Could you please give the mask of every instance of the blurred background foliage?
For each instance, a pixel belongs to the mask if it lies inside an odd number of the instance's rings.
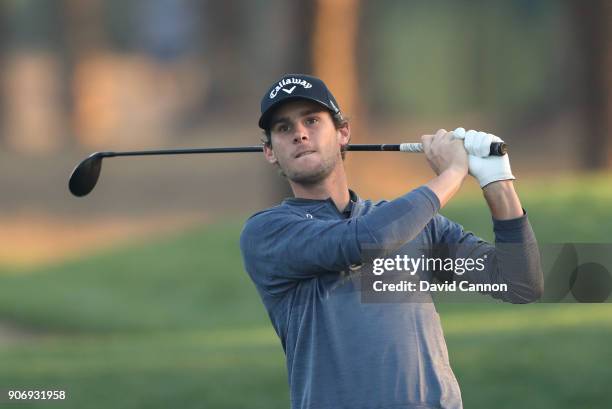
[[[64,388],[70,397],[61,407],[281,408],[289,406],[283,352],[254,289],[242,267],[237,244],[241,225],[247,216],[289,194],[286,183],[258,155],[123,159],[106,160],[97,190],[82,200],[68,196],[67,178],[74,165],[92,151],[257,144],[262,133],[256,127],[260,97],[270,83],[286,72],[307,72],[323,77],[352,121],[354,143],[394,143],[418,140],[421,134],[461,126],[494,132],[509,142],[517,188],[540,242],[610,242],[612,191],[610,173],[612,145],[612,3],[605,0],[435,0],[318,0],[314,1],[282,0],[3,0],[0,11],[0,388]],[[439,304],[453,366],[467,407],[608,408],[610,401],[612,312],[608,305],[505,305],[495,304]],[[367,199],[394,198],[432,177],[424,157],[390,153],[350,153],[346,163],[352,188]],[[490,217],[477,184],[470,180],[443,213],[486,238],[492,239]]]

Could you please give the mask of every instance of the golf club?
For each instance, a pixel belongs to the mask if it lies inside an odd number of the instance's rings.
[[[81,197],[90,193],[94,188],[98,180],[101,171],[102,161],[105,158],[124,156],[141,156],[186,154],[221,153],[262,152],[263,146],[244,146],[240,147],[199,148],[191,149],[176,149],[141,151],[111,152],[96,152],[92,154],[75,167],[69,179],[69,190],[74,196]],[[346,151],[390,151],[413,152],[423,152],[423,147],[421,143],[404,143],[400,144],[361,144],[347,145]],[[503,156],[507,151],[507,144],[500,142],[493,142],[490,147],[490,156]]]

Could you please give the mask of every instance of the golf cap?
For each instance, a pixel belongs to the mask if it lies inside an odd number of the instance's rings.
[[[261,115],[259,121],[259,127],[265,130],[269,128],[269,123],[272,114],[281,104],[290,100],[303,99],[310,100],[318,103],[333,113],[334,115],[340,112],[339,106],[334,97],[322,80],[316,77],[302,74],[286,74],[271,86],[261,100]]]

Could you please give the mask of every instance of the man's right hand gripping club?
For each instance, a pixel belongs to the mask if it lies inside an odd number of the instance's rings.
[[[441,209],[459,189],[468,172],[468,155],[464,145],[464,141],[456,138],[453,132],[448,132],[444,129],[440,129],[433,135],[423,135],[422,138],[423,149],[429,163],[437,176],[426,184],[437,196],[440,202]]]

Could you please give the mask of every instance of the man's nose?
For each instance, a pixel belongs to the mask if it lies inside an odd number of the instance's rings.
[[[300,125],[295,126],[294,137],[294,143],[303,142],[307,140],[308,139],[308,135],[306,130],[304,126],[300,124]]]

